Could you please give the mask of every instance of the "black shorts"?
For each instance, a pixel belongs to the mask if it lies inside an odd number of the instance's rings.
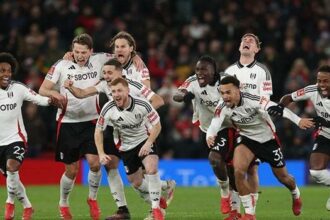
[[[106,130],[104,132],[104,142],[103,140],[104,146],[104,152],[109,155],[114,155],[118,157],[119,158],[121,158],[119,151],[116,146],[114,142],[113,131],[113,127],[109,126],[107,126]]]
[[[120,153],[122,158],[126,173],[128,175],[135,173],[141,166],[141,168],[143,167],[142,160],[147,156],[139,157],[138,155],[140,150],[146,141],[146,140],[142,142],[134,148],[128,151],[121,151]],[[156,144],[154,143],[151,149],[152,149],[149,155],[158,155],[157,148]]]
[[[225,128],[218,132],[216,137],[214,146],[210,149],[208,147],[206,140],[206,133],[202,132],[202,141],[205,147],[211,151],[215,152],[220,154],[223,159],[228,163],[232,161],[233,157],[235,142],[235,129],[231,128]]]
[[[6,175],[6,164],[8,159],[12,159],[16,160],[20,163],[22,163],[23,162],[26,150],[24,142],[15,142],[8,145],[0,146],[0,171],[5,177]]]
[[[91,154],[98,155],[97,149],[95,145],[94,139],[95,125],[94,121],[86,121],[88,122],[70,123],[61,123],[58,135],[56,150],[55,160],[60,161],[66,164],[69,164],[77,161],[86,154]]]
[[[326,155],[330,156],[330,139],[327,138],[323,136],[319,135],[316,139],[312,149],[312,153],[319,153],[328,154]]]
[[[285,160],[284,160],[280,145],[278,143],[275,139],[270,140],[264,143],[262,143],[255,141],[243,136],[239,136],[237,141],[237,145],[243,144],[251,150],[255,155],[258,158],[263,162],[265,162],[269,163],[272,167],[279,168],[284,167],[285,165]]]

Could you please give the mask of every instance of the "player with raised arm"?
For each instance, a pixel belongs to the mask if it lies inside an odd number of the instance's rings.
[[[329,100],[330,96],[330,65],[326,65],[318,68],[317,73],[317,84],[307,86],[292,93],[284,96],[281,99],[278,106],[274,106],[269,110],[269,114],[275,116],[283,114],[283,108],[293,102],[305,100],[310,100],[313,104],[316,111],[317,116],[313,119],[318,129],[317,137],[316,137],[310,158],[309,165],[310,163],[310,174],[317,182],[325,185],[330,187],[330,173],[327,169],[330,159],[330,147],[329,149],[330,141],[330,104]],[[326,209],[330,211],[330,196],[326,203]]]
[[[113,57],[111,54],[101,53],[93,54],[93,42],[91,37],[87,34],[82,34],[75,37],[72,42],[72,47],[74,62],[67,60],[60,60],[52,66],[44,80],[39,90],[40,94],[47,96],[52,96],[56,97],[60,100],[65,100],[66,104],[62,110],[58,110],[56,119],[57,121],[57,130],[56,161],[62,161],[65,165],[65,171],[60,181],[60,197],[59,206],[60,214],[63,219],[72,219],[72,215],[69,208],[69,195],[73,188],[75,179],[79,169],[79,159],[85,155],[90,168],[88,175],[89,191],[87,202],[90,208],[90,214],[93,219],[100,219],[100,210],[96,200],[101,176],[99,159],[94,141],[93,135],[95,127],[95,122],[98,117],[98,98],[96,95],[88,97],[84,99],[78,99],[65,89],[63,85],[65,80],[70,79],[74,81],[76,85],[82,88],[92,86],[99,82],[103,64],[108,60]]]
[[[20,180],[19,173],[20,167],[23,162],[27,146],[27,134],[24,126],[21,109],[24,101],[29,101],[42,106],[47,106],[50,104],[58,106],[60,103],[53,97],[43,97],[36,93],[25,85],[19,82],[11,80],[18,66],[16,59],[10,53],[0,53],[0,113],[0,123],[3,128],[0,134],[0,170],[6,178],[7,194],[4,217],[6,220],[10,220],[14,219],[15,211],[15,198],[17,198],[22,204],[24,208],[22,218],[24,220],[31,220],[34,211],[30,202],[26,194],[25,188]]]
[[[144,65],[143,68],[139,69],[134,65],[133,66],[133,62],[132,57],[136,56],[136,44],[134,38],[128,33],[124,31],[122,31],[118,33],[111,39],[110,43],[110,47],[113,48],[113,49],[115,56],[118,60],[123,66],[124,71],[123,73],[126,78],[129,79],[143,83],[143,84],[149,88],[150,88],[150,76],[148,68]]]
[[[111,161],[106,166],[108,173],[108,180],[110,188],[118,209],[114,215],[107,218],[108,219],[115,219],[123,218],[127,219],[129,215],[124,190],[123,183],[119,174],[118,168],[120,157],[118,150],[115,146],[112,135],[113,132],[111,128],[108,133],[112,137],[107,137],[104,144],[106,147],[106,153],[111,157]],[[122,72],[122,64],[116,59],[111,59],[103,65],[103,75],[104,79],[96,85],[82,89],[74,86],[74,82],[70,80],[66,80],[64,83],[64,87],[68,89],[76,98],[83,98],[100,93],[105,93],[110,100],[112,100],[110,85],[113,80],[117,78],[123,78]],[[147,99],[152,105],[156,109],[164,104],[163,99],[141,83],[127,79],[131,95]],[[162,181],[162,189],[164,192],[164,199],[169,203],[173,196],[173,192],[175,187],[175,183],[172,179],[167,181]],[[117,176],[114,179],[113,176]]]
[[[241,39],[241,42],[239,48],[240,55],[239,60],[230,66],[225,70],[225,74],[231,75],[236,77],[240,82],[240,87],[241,91],[250,93],[254,95],[263,96],[269,99],[272,94],[272,83],[271,76],[270,72],[267,67],[259,62],[255,58],[256,54],[260,51],[261,47],[261,43],[257,35],[250,33],[245,33]],[[258,190],[259,181],[258,178],[258,160],[252,163],[250,168],[248,172],[248,180],[255,205],[257,203],[259,197]],[[231,194],[231,211],[229,217],[225,220],[230,220],[235,219],[240,211],[240,200],[236,191],[232,189]]]
[[[215,175],[220,186],[221,196],[220,209],[223,214],[227,214],[230,210],[229,191],[229,179],[227,176],[227,161],[233,159],[229,152],[233,152],[233,140],[234,130],[224,126],[222,130],[218,134],[218,143],[210,149],[208,147],[206,141],[206,132],[214,115],[215,109],[218,103],[221,98],[218,89],[220,81],[220,74],[217,73],[216,62],[211,56],[203,56],[198,59],[195,69],[195,74],[187,79],[179,88],[179,93],[173,96],[174,101],[189,103],[193,100],[194,106],[194,115],[199,117],[192,119],[194,120],[198,120],[200,124],[199,126],[202,133],[202,141],[209,152],[208,159]]]
[[[237,145],[234,152],[234,169],[236,186],[240,196],[241,201],[245,209],[245,215],[240,219],[245,220],[252,220],[256,219],[252,196],[246,179],[246,175],[251,162],[257,157],[266,162],[269,163],[276,178],[289,189],[292,195],[292,210],[295,216],[300,214],[302,205],[300,197],[300,193],[293,177],[289,175],[286,169],[284,160],[279,141],[275,132],[275,127],[267,112],[270,106],[276,106],[276,104],[265,97],[258,96],[247,93],[241,93],[239,88],[240,84],[239,80],[232,76],[225,76],[220,83],[220,93],[224,101],[218,105],[215,116],[212,120],[211,124],[207,132],[207,144],[212,147],[215,143],[215,137],[225,119],[230,119],[234,125],[239,129],[239,136],[237,139]],[[309,128],[315,125],[311,119],[301,119],[289,110],[285,108],[282,116],[289,119],[303,129]]]
[[[99,117],[95,131],[95,140],[98,152],[100,157],[100,161],[104,164],[108,163],[111,158],[104,152],[103,141],[103,131],[109,123],[118,131],[119,142],[117,146],[119,146],[119,150],[123,160],[128,179],[134,188],[141,191],[149,192],[149,197],[153,213],[153,218],[157,220],[162,220],[164,217],[160,209],[161,182],[158,172],[158,161],[157,148],[154,142],[161,131],[161,126],[158,114],[148,101],[138,98],[129,95],[129,90],[127,81],[122,78],[117,78],[111,82],[111,90],[113,101],[107,102],[103,108]],[[146,120],[153,126],[147,130],[146,128]],[[145,178],[143,178],[142,165],[145,167],[146,173]]]

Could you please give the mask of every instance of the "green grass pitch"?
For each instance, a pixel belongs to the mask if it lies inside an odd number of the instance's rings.
[[[292,214],[291,207],[291,197],[287,189],[283,187],[270,188],[262,188],[257,207],[257,220],[264,220],[330,220],[330,212],[326,211],[325,206],[325,202],[330,194],[328,188],[324,187],[304,187],[300,189],[303,201],[303,211],[301,215],[296,217]],[[215,187],[202,188],[182,187],[177,187],[174,199],[167,210],[166,219],[170,220],[193,219],[209,220],[222,219],[226,216],[219,213],[219,190]],[[35,210],[34,219],[44,220],[49,219],[59,219],[58,208],[58,202],[59,186],[27,186],[27,192]],[[70,198],[71,211],[75,219],[90,219],[86,200],[88,192],[88,188],[84,186],[75,186]],[[131,188],[127,187],[126,194],[132,218],[138,220],[144,219],[148,211],[148,207]],[[116,209],[108,188],[102,186],[99,191],[98,200],[101,207],[103,219],[113,213]],[[0,219],[3,219],[4,212],[3,209],[6,197],[6,187],[0,187],[1,208]],[[15,219],[21,219],[22,207],[20,203],[16,201],[16,214]]]

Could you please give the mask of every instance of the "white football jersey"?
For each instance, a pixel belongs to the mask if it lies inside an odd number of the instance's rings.
[[[218,88],[219,86],[219,81],[216,82],[214,86],[208,85],[204,87],[200,87],[198,83],[196,75],[194,75],[190,77],[178,88],[181,89],[185,89],[189,92],[193,93],[195,96],[194,100],[193,98],[194,108],[194,113],[197,113],[199,122],[200,122],[200,129],[204,132],[206,132],[210,124],[215,112],[216,107],[221,99]]]
[[[260,63],[255,60],[251,64],[243,66],[239,61],[228,67],[225,71],[225,74],[231,75],[236,77],[240,82],[240,87],[241,91],[250,93],[254,95],[263,96],[269,98],[272,94],[272,82],[271,75],[267,67]]]
[[[128,83],[129,89],[129,94],[133,96],[144,98],[150,101],[152,97],[155,93],[150,89],[143,84],[139,82],[127,79],[126,79]],[[110,101],[114,100],[113,99],[111,94],[111,90],[108,84],[105,80],[103,80],[95,86],[96,90],[100,93],[105,93]]]
[[[74,81],[74,85],[78,87],[83,89],[88,87],[93,86],[100,80],[103,66],[112,56],[111,54],[103,53],[97,53],[91,55],[88,61],[85,66],[81,67],[74,62],[66,60],[60,60],[52,66],[47,74],[46,79],[54,83],[59,89],[59,93],[67,97],[68,101],[67,105],[65,110],[58,109],[56,120],[60,120],[62,122],[66,122],[71,123],[88,121],[92,120],[97,119],[98,115],[99,106],[98,105],[98,96],[96,95],[88,97],[83,99],[79,99],[73,96],[68,90],[64,88],[64,81],[68,79]]]
[[[271,101],[265,97],[256,96],[249,93],[241,93],[241,101],[239,105],[233,108],[228,108],[223,102],[218,104],[216,111],[215,116],[212,120],[211,124],[207,132],[207,137],[216,135],[223,122],[228,117],[232,122],[238,129],[240,135],[247,137],[260,143],[264,143],[270,140],[275,138],[275,127],[272,121],[266,111],[269,107],[277,104]],[[294,122],[294,123],[298,125],[300,118],[289,110],[285,108],[284,110],[283,117],[287,118]]]
[[[145,65],[144,68],[140,71],[138,71],[134,64],[132,59],[131,58],[127,64],[123,66],[123,75],[128,79],[135,80],[133,81],[141,82],[144,80],[150,80],[150,76],[148,68]]]
[[[38,105],[47,106],[49,98],[41,96],[21,83],[12,80],[8,87],[4,90],[0,88],[0,122],[1,126],[0,139],[0,146],[8,145],[14,142],[23,141],[26,145],[27,141],[27,136],[25,128],[23,123],[22,116],[21,108],[24,101],[30,101]]]
[[[110,101],[106,103],[103,107],[96,126],[101,129],[105,131],[107,125],[111,124],[118,133],[119,143],[116,143],[116,146],[119,146],[119,151],[127,151],[132,149],[148,138],[148,132],[147,128],[146,121],[152,125],[156,125],[160,120],[159,116],[157,112],[152,106],[149,102],[144,99],[139,98],[130,96],[131,102],[128,108],[124,109],[121,109],[117,107],[114,101]]]
[[[313,104],[316,111],[317,115],[327,120],[328,121],[330,121],[330,100],[327,98],[323,98],[320,94],[317,88],[317,85],[309,85],[302,89],[296,91],[291,94],[291,96],[294,101],[306,100],[310,99]],[[321,135],[329,139],[330,139],[330,128],[322,127],[319,133]]]

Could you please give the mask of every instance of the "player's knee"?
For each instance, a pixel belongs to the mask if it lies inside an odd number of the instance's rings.
[[[325,169],[321,170],[310,170],[310,172],[311,176],[315,179],[317,183],[322,183],[328,185],[329,183],[330,175],[329,177],[329,172]]]
[[[220,164],[224,164],[225,165],[222,161],[221,155],[217,154],[211,152],[208,157],[209,163],[210,163],[212,167],[218,167],[222,165]]]
[[[234,173],[235,180],[236,179],[244,179],[246,174],[246,171],[243,169],[239,168],[235,168]]]
[[[15,172],[19,170],[19,166],[15,165],[9,165],[11,166],[7,166],[6,169],[7,171],[11,172]]]
[[[11,172],[15,172],[19,170],[21,164],[19,162],[15,161],[14,162],[11,161],[7,162],[6,169],[6,170]]]

